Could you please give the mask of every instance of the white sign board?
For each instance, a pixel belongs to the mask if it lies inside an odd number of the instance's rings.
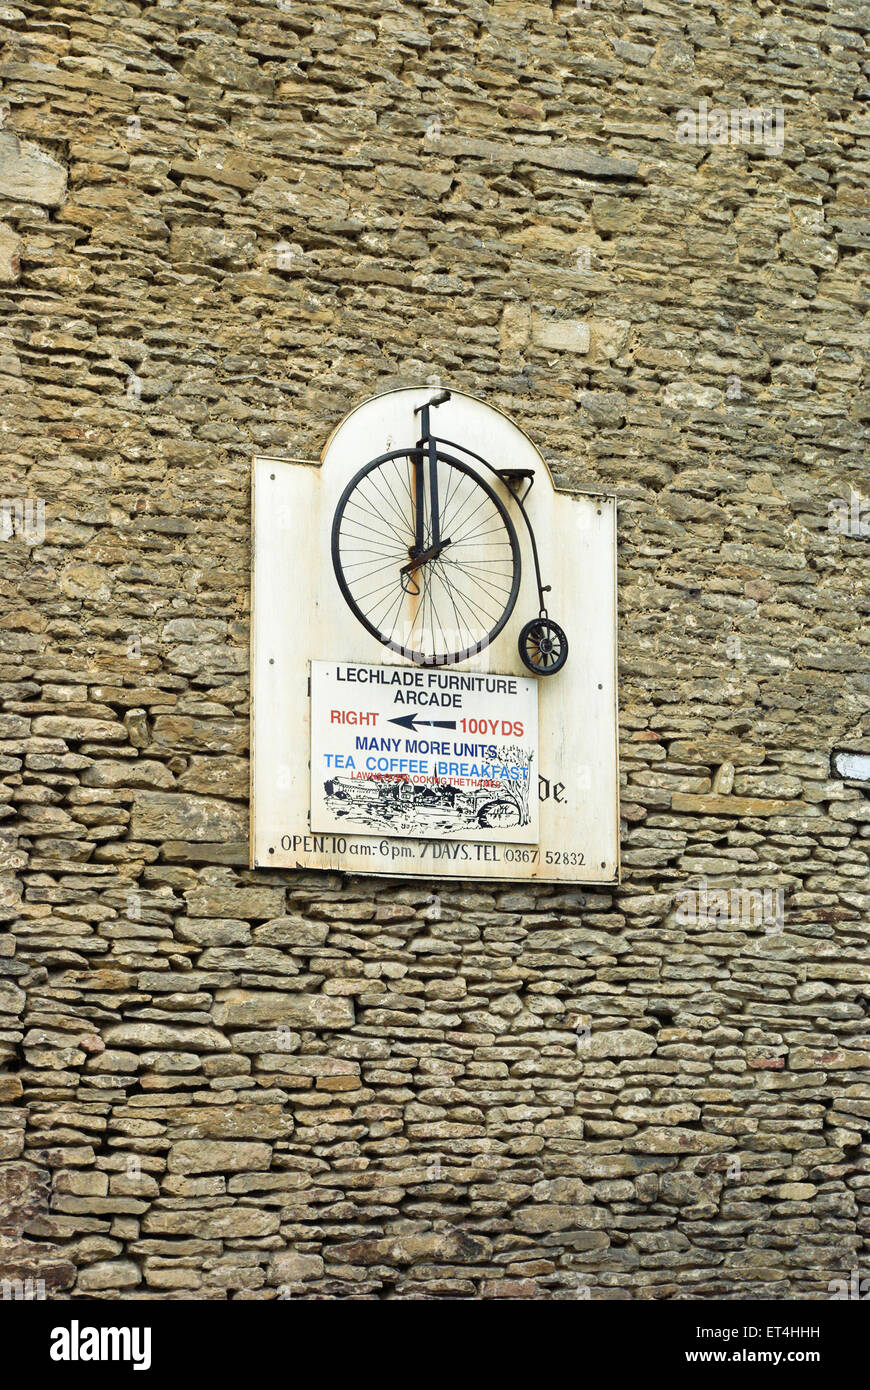
[[[455,839],[534,844],[538,837],[537,681],[531,679],[456,671],[359,665],[341,662],[313,662],[311,677],[311,831],[373,834],[431,839]]]
[[[484,648],[442,665],[422,665],[379,641],[352,610],[337,581],[333,537],[347,490],[364,467],[388,452],[415,446],[420,433],[418,408],[433,397],[427,386],[390,392],[358,406],[334,431],[319,463],[260,456],[253,461],[252,753],[251,866],[294,867],[351,873],[518,881],[614,883],[619,875],[616,643],[615,498],[557,490],[539,450],[507,416],[458,391],[432,417],[437,434],[519,473],[530,486],[525,505],[537,539],[548,613],[568,634],[568,660],[556,674],[533,676],[519,656],[519,635],[540,609],[531,544],[508,481],[489,473],[490,495],[479,511],[501,527],[494,493],[515,526],[522,572],[511,615]],[[528,805],[485,810],[485,798],[511,800],[476,782],[513,783],[511,777],[484,775],[491,763],[517,767],[529,757]],[[442,497],[451,546],[441,560],[466,556],[455,517],[482,502],[470,473]],[[440,679],[451,676],[513,681],[513,691],[441,687]],[[407,673],[395,687],[377,681],[337,680],[351,670]],[[428,787],[457,786],[449,811],[423,795],[428,784],[404,778],[437,777]],[[354,530],[377,525],[379,508],[360,490]],[[408,598],[426,585],[407,548],[403,580]],[[386,774],[373,811],[367,779],[348,776],[359,771]],[[378,758],[426,759],[426,773],[377,763]],[[399,739],[399,749],[357,748],[360,736]],[[430,703],[427,694],[462,695],[462,705]],[[369,566],[388,565],[388,579],[401,569],[390,553]],[[341,714],[377,716],[368,726],[341,721]],[[388,516],[383,526],[387,551],[398,545]],[[417,693],[416,701],[389,700],[390,689]],[[420,752],[423,741],[451,745],[447,752]],[[389,722],[397,715],[414,715],[413,729]],[[385,809],[380,792],[389,786],[397,802]],[[503,529],[474,539],[497,540],[504,554]],[[502,733],[502,723],[523,726],[523,735]],[[456,729],[422,724],[423,718],[458,724]],[[346,573],[367,573],[351,568],[359,557],[347,554]],[[464,745],[486,745],[486,754],[466,752]],[[398,496],[405,496],[400,476],[392,478]],[[352,756],[355,767],[328,760]],[[433,600],[444,619],[440,591]],[[468,587],[466,603],[479,597]],[[392,499],[384,488],[384,512]]]

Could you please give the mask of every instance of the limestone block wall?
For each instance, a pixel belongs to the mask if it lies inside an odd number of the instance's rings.
[[[145,0],[14,1],[0,17],[0,1279],[60,1298],[821,1298],[868,1259],[868,799],[864,785],[831,774],[832,748],[870,752],[865,354],[868,256],[867,6],[762,0],[593,0],[589,3]],[[247,870],[250,459],[258,451],[313,458],[343,413],[375,391],[428,380],[457,384],[509,412],[540,446],[562,484],[619,493],[623,886],[609,891],[354,879]]]

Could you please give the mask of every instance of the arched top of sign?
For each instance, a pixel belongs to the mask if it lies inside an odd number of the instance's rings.
[[[557,487],[545,458],[526,432],[505,412],[473,394],[452,387],[444,388],[440,383],[398,388],[368,397],[352,408],[332,430],[321,451],[321,462],[325,461],[328,453],[340,432],[350,426],[359,412],[365,412],[369,416],[371,407],[377,407],[378,403],[394,402],[401,407],[404,401],[411,401],[411,408],[417,405],[419,397],[432,398],[444,389],[449,389],[453,401],[457,404],[464,401],[485,416],[498,416],[510,430],[520,437],[523,446],[534,452],[537,462],[545,469],[552,487]]]

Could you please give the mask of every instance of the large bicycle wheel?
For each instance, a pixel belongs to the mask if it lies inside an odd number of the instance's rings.
[[[336,508],[332,532],[332,558],[337,581],[348,606],[365,628],[387,648],[422,665],[454,664],[484,649],[501,632],[511,615],[519,591],[521,571],[520,551],[515,529],[504,505],[492,487],[464,461],[440,452],[436,458],[439,529],[443,548],[435,559],[408,570],[417,553],[417,469],[424,469],[422,534],[423,550],[431,548],[433,535],[428,452],[407,448],[382,455],[363,467],[347,485]]]

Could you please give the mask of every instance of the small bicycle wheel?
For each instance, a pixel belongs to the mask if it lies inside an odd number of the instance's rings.
[[[568,657],[568,644],[567,637],[563,629],[549,618],[539,617],[526,624],[521,631],[518,644],[520,657],[527,668],[537,675],[551,675],[562,669]]]
[[[511,616],[520,587],[521,561],[518,537],[505,505],[489,483],[466,462],[439,452],[435,464],[442,548],[427,562],[408,570],[417,553],[416,536],[419,528],[424,552],[432,545],[430,459],[423,449],[402,449],[380,456],[363,467],[349,482],[336,507],[332,531],[332,563],[342,596],[359,622],[383,645],[422,666],[458,663],[482,650],[497,637]],[[425,480],[422,517],[417,517],[418,473],[422,468]]]

